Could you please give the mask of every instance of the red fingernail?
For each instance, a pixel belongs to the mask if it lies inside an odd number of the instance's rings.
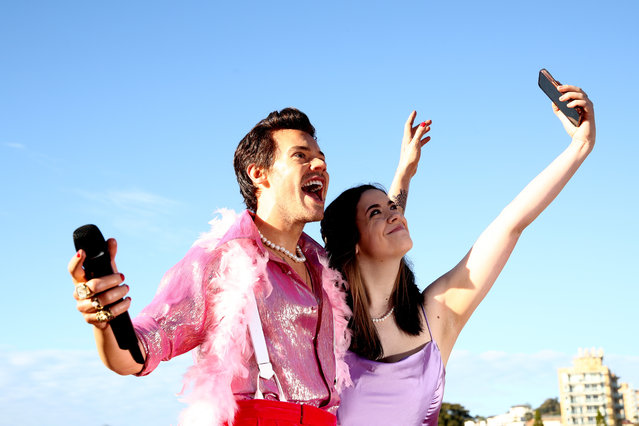
[[[120,274],[121,280],[124,281],[125,280],[125,276],[121,273]]]
[[[420,127],[425,127],[426,125],[425,121],[424,123],[423,121],[420,125]]]
[[[81,254],[79,250],[76,255],[79,259],[81,256]]]

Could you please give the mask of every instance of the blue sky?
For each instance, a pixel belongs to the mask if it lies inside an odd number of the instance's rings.
[[[636,308],[639,297],[636,263],[639,140],[631,128],[637,116],[639,35],[636,23],[639,7],[635,1],[560,3],[543,0],[535,2],[486,1],[324,2],[3,2],[0,6],[0,221],[2,277],[0,368],[0,406],[7,419],[24,424],[175,424],[180,407],[175,396],[190,355],[168,362],[148,378],[119,377],[103,368],[95,354],[92,333],[76,311],[66,265],[73,253],[72,230],[91,222],[119,241],[118,265],[131,287],[134,316],[151,300],[162,274],[181,258],[219,207],[243,208],[231,164],[237,142],[259,120],[273,110],[294,105],[307,113],[314,124],[331,173],[329,201],[351,185],[373,181],[389,185],[395,168],[404,120],[416,108],[419,119],[433,119],[431,138],[412,186],[407,215],[415,246],[410,254],[420,283],[425,286],[459,261],[480,233],[518,191],[570,143],[537,83],[537,71],[544,66],[561,82],[582,86],[594,101],[598,127],[597,147],[553,205],[526,230],[501,277],[461,334],[449,363],[445,400],[464,404],[474,415],[505,413],[510,405],[529,402],[534,406],[558,394],[556,368],[570,364],[579,347],[603,347],[606,362],[622,380],[639,388],[639,349]],[[318,226],[313,223],[306,231],[317,238]]]

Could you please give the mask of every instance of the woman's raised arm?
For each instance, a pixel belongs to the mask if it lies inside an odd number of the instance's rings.
[[[571,124],[553,103],[553,109],[572,139],[570,145],[548,166],[524,188],[521,192],[498,216],[484,231],[467,254],[454,268],[431,284],[424,292],[425,302],[432,317],[441,317],[436,323],[436,336],[443,356],[447,359],[459,334],[473,312],[486,295],[501,272],[524,229],[551,203],[572,177],[593,148],[595,141],[595,126],[593,104],[582,90],[574,86],[563,85],[558,88],[563,94],[560,100],[570,100],[569,107],[581,107],[583,111],[581,124],[577,127]]]

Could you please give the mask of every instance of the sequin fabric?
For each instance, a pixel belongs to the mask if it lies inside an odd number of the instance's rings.
[[[227,246],[259,253],[266,259],[264,276],[251,277],[258,282],[256,294],[258,307],[271,360],[288,402],[308,404],[335,413],[339,400],[335,387],[336,367],[333,343],[333,314],[327,294],[322,287],[322,266],[318,255],[324,250],[304,233],[300,241],[314,285],[311,291],[302,280],[283,260],[264,248],[251,216],[246,212],[235,222],[212,251],[195,245],[184,259],[167,272],[154,299],[134,321],[136,331],[147,353],[147,360],[140,375],[149,374],[159,363],[203,345],[213,345],[213,349],[198,351],[208,356],[217,356],[228,342],[209,342],[208,338],[218,326],[216,316],[215,293],[222,289],[210,285],[220,273],[232,267],[230,256],[224,256]],[[236,368],[230,381],[233,394],[237,400],[253,398],[256,388],[257,366],[250,343],[240,347],[242,367]],[[265,399],[274,400],[279,399],[275,381],[262,379],[261,386]],[[247,330],[243,339],[249,342]],[[224,300],[230,304],[236,302]]]

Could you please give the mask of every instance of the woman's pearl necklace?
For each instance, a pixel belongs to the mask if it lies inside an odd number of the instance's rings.
[[[282,253],[297,263],[301,263],[306,261],[306,258],[301,249],[299,245],[296,245],[296,250],[297,256],[295,255],[285,248],[275,244],[262,235],[262,233],[258,231],[262,242],[267,246],[273,249]]]
[[[388,312],[381,317],[377,318],[375,318],[371,317],[371,319],[374,323],[378,323],[383,321],[387,319],[394,311],[394,305]]]

